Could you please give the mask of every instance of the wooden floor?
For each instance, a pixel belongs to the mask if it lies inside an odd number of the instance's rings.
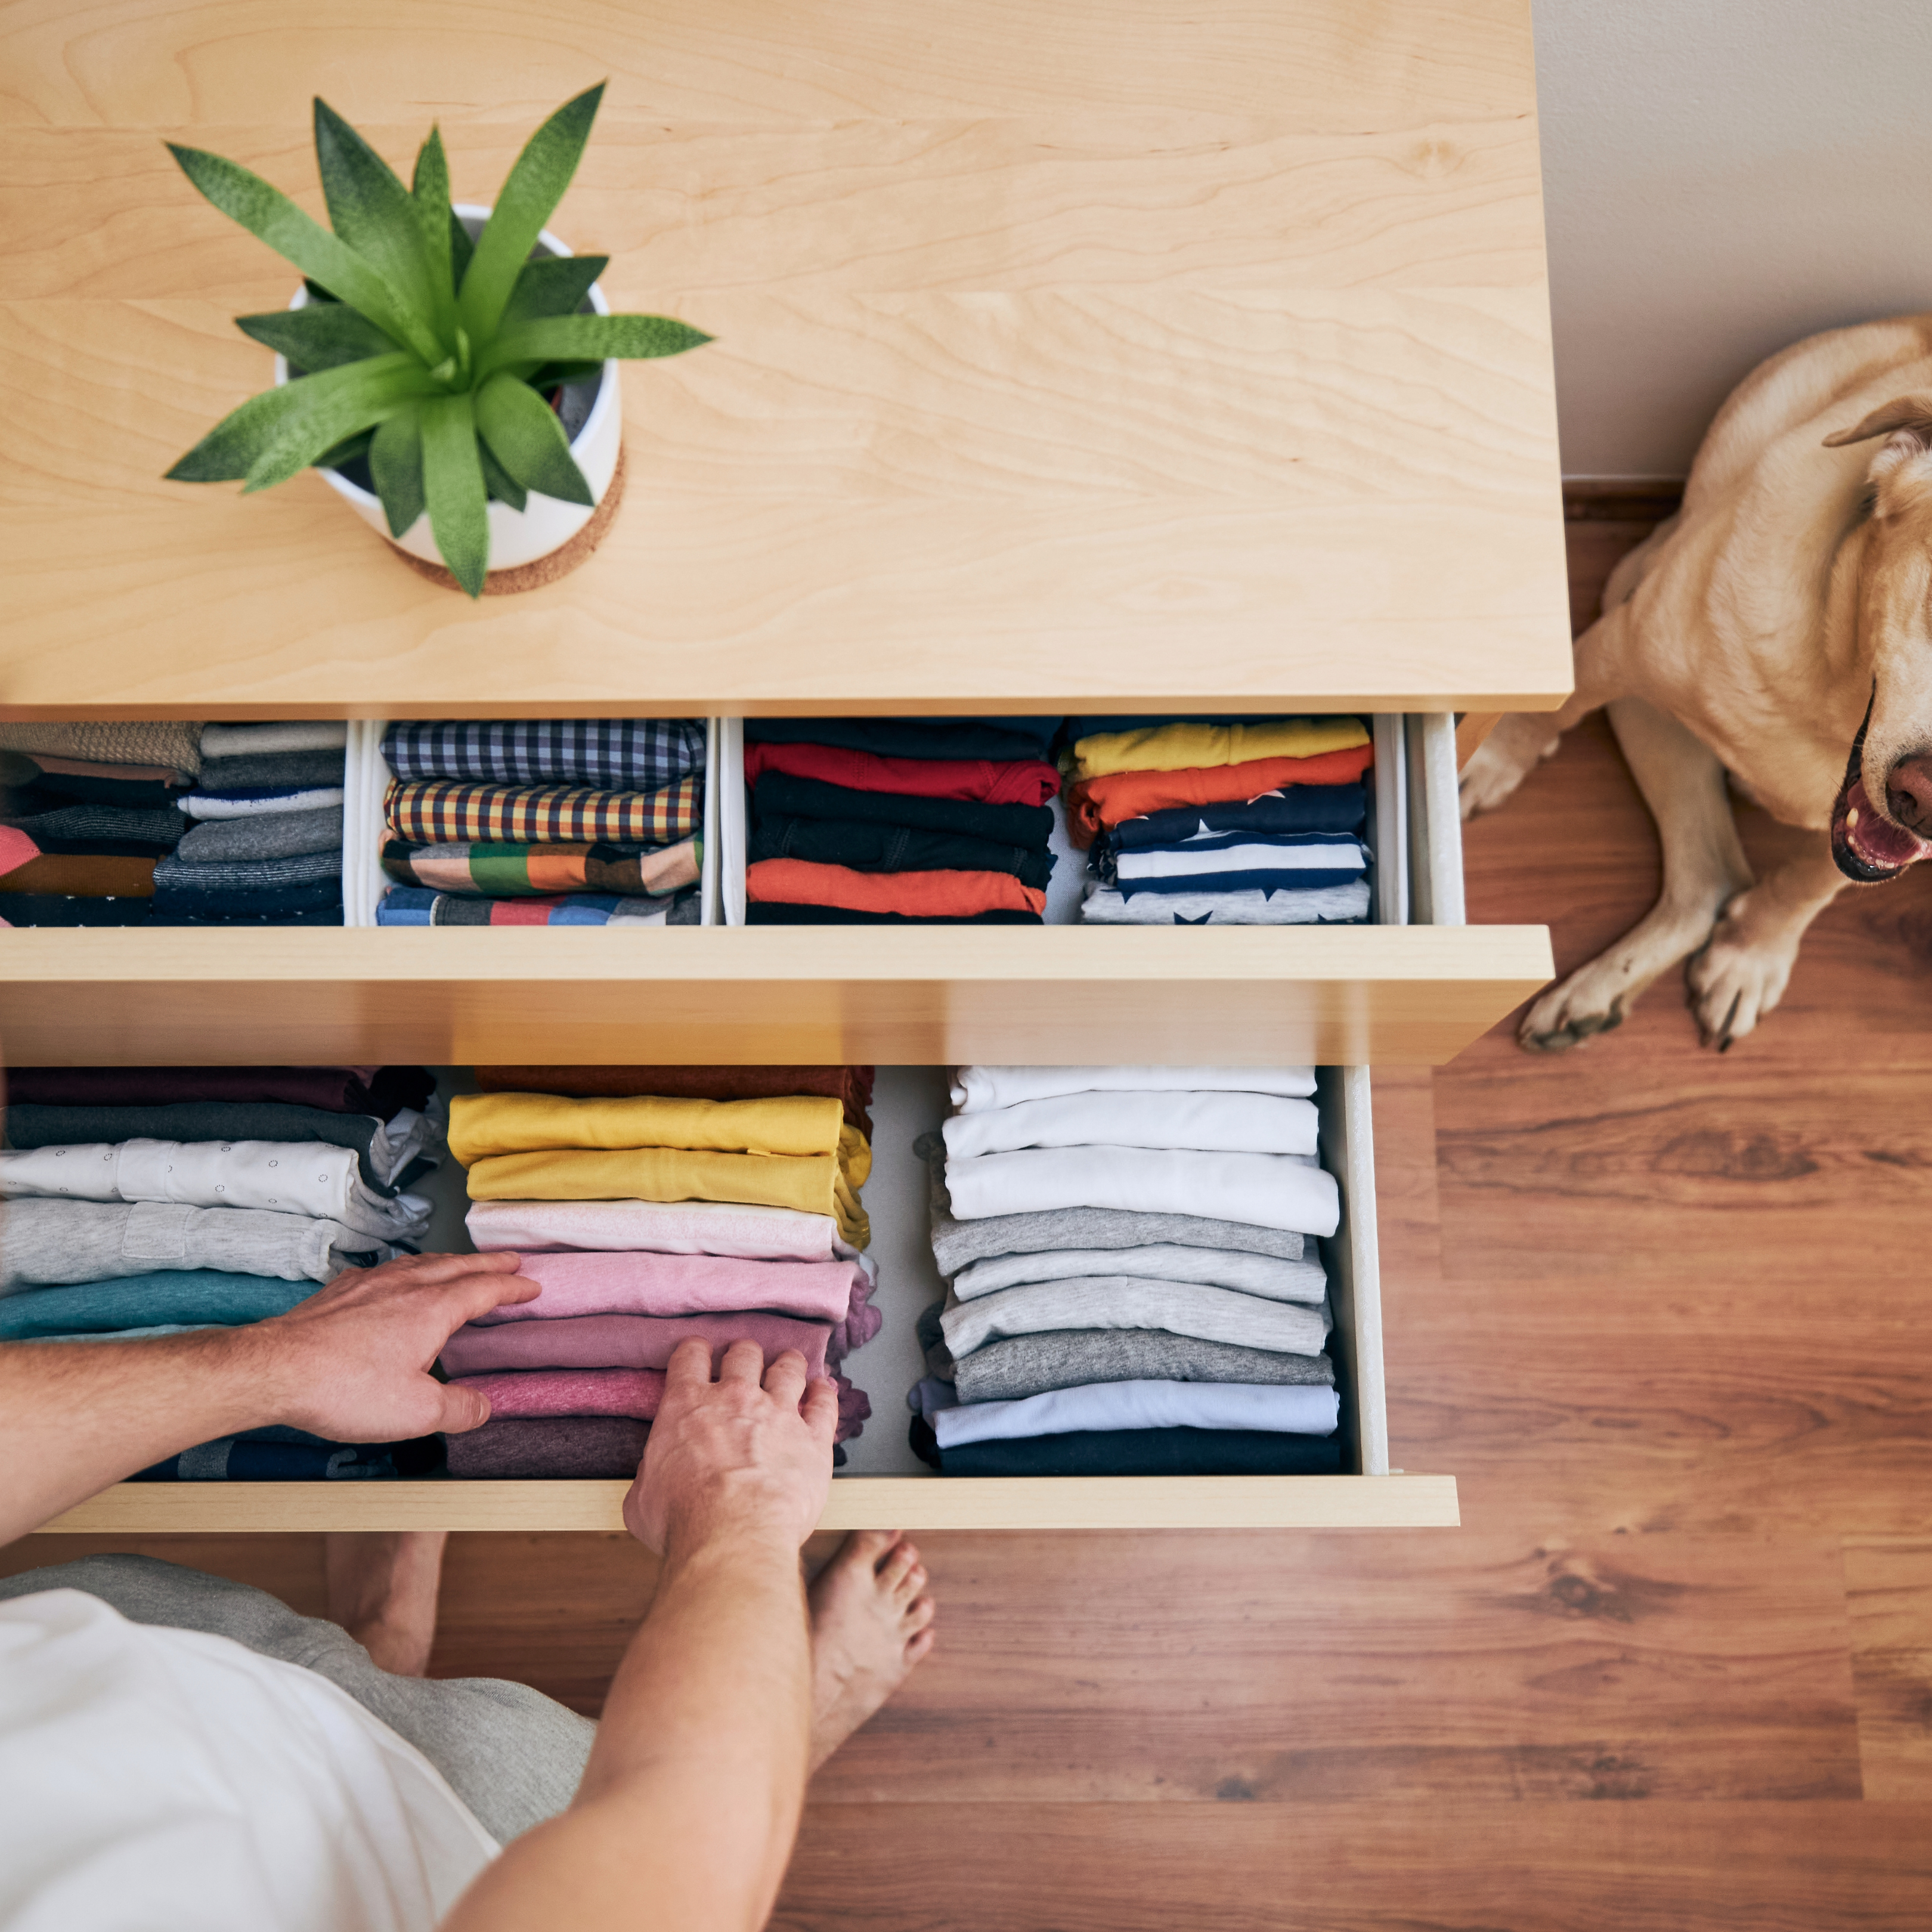
[[[1725,1058],[1701,1053],[1676,983],[1660,984],[1621,1031],[1564,1060],[1529,1059],[1504,1027],[1444,1072],[1377,1078],[1392,1438],[1398,1462],[1460,1476],[1465,1528],[1447,1532],[933,1537],[922,1540],[941,1601],[941,1648],[908,1689],[820,1777],[777,1924],[794,1932],[1594,1932],[1605,1928],[1811,1932],[1932,1924],[1932,867],[1899,884],[1845,896],[1813,934],[1782,1010]],[[1634,921],[1655,886],[1654,839],[1607,733],[1592,722],[1502,814],[1469,828],[1470,916],[1550,921],[1565,970]],[[514,1676],[591,1709],[650,1584],[642,1555],[615,1538],[469,1538],[453,1549],[437,1672]],[[319,1552],[302,1539],[184,1540],[165,1551],[320,1606]],[[1640,526],[1572,526],[1580,595]],[[8,1552],[4,1568],[80,1554],[80,1538]],[[1754,854],[1776,850],[1777,830],[1746,814]]]

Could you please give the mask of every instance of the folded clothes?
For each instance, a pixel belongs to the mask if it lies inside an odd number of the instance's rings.
[[[1043,1331],[989,1341],[956,1361],[952,1379],[962,1403],[1021,1400],[1055,1389],[1144,1378],[1232,1384],[1330,1385],[1334,1382],[1334,1363],[1326,1354],[1300,1355],[1249,1348],[1154,1330],[1082,1330]]]
[[[863,1066],[478,1066],[473,1070],[479,1090],[539,1093],[584,1097],[655,1096],[722,1101],[816,1094],[839,1099],[847,1123],[869,1137],[872,1125],[868,1109],[874,1085],[874,1069]]]
[[[975,1064],[956,1067],[950,1089],[950,1100],[958,1113],[967,1114],[1060,1096],[1123,1090],[1142,1094],[1162,1090],[1180,1094],[1235,1093],[1307,1098],[1317,1090],[1312,1066],[1255,1066],[1154,1065],[1022,1066]]]
[[[867,1270],[850,1262],[759,1261],[704,1256],[576,1251],[522,1253],[519,1273],[540,1288],[533,1299],[502,1305],[476,1318],[478,1325],[515,1324],[580,1316],[720,1314],[759,1310],[830,1322],[847,1328],[846,1347],[854,1350],[878,1330],[878,1315],[869,1305],[873,1279]]]
[[[297,1214],[152,1202],[112,1203],[32,1197],[9,1202],[4,1214],[4,1243],[0,1243],[0,1289],[92,1282],[169,1270],[208,1270],[322,1284],[347,1268],[371,1266],[394,1257],[395,1248],[331,1220]]]
[[[922,917],[955,916],[993,910],[1018,910],[1043,916],[1046,894],[1004,872],[932,871],[872,874],[842,866],[783,858],[759,860],[746,868],[746,892],[751,902],[828,905]]]
[[[858,750],[880,755],[926,759],[1044,759],[1060,726],[1058,716],[1047,716],[911,718],[751,718],[743,723],[745,742],[804,743]]]
[[[193,819],[199,820],[312,812],[328,807],[341,808],[344,800],[344,788],[340,784],[296,788],[247,788],[220,794],[200,790],[180,796],[177,808]]]
[[[893,911],[869,911],[835,904],[777,903],[752,903],[746,908],[746,923],[748,926],[963,925],[967,924],[1038,926],[1045,924],[1043,913],[1009,909],[996,909],[972,913],[920,916]]]
[[[1124,902],[1151,894],[1164,899],[1184,896],[1196,900],[1206,896],[1256,891],[1270,898],[1283,893],[1298,896],[1348,889],[1361,878],[1360,868],[1278,868],[1264,865],[1238,871],[1202,871],[1182,874],[1118,880],[1118,891]],[[1102,890],[1115,882],[1104,880]]]
[[[655,1420],[663,1398],[666,1378],[662,1371],[624,1368],[579,1368],[501,1372],[452,1378],[453,1385],[472,1388],[489,1400],[492,1419],[536,1419],[620,1415],[645,1422]],[[870,1412],[870,1403],[843,1378],[836,1376],[841,1407],[834,1441],[844,1442],[858,1434]]]
[[[27,1067],[8,1070],[6,1087],[10,1102],[57,1106],[158,1106],[186,1102],[283,1103],[343,1113],[371,1114],[386,1122],[404,1109],[423,1110],[435,1092],[435,1078],[423,1066],[400,1065],[378,1067],[177,1066]]]
[[[492,1418],[476,1430],[447,1436],[447,1471],[452,1478],[466,1480],[632,1480],[642,1460],[650,1425],[627,1418],[598,1417],[548,1420]]]
[[[1342,1466],[1340,1438],[1298,1436],[1275,1432],[1178,1428],[1087,1432],[965,1444],[945,1454],[943,1466],[946,1475],[965,1477],[1325,1474],[1339,1473]],[[927,1426],[915,1419],[914,1431]]]
[[[268,1441],[245,1437],[221,1438],[199,1445],[136,1473],[132,1481],[389,1480],[428,1473],[442,1461],[441,1439],[433,1436],[403,1443],[355,1445],[320,1441]]]
[[[656,845],[680,842],[698,830],[702,812],[703,780],[694,776],[649,793],[558,784],[524,786],[447,779],[392,780],[386,790],[383,809],[390,830],[407,841],[428,844],[470,842]]]
[[[946,1121],[942,1131],[950,1160],[1029,1148],[1078,1148],[1096,1144],[1252,1154],[1312,1155],[1316,1152],[1319,1118],[1312,1100],[1253,1093],[1178,1091],[1166,1090],[1070,1093],[956,1114]]]
[[[84,802],[64,801],[52,794],[30,801],[33,808],[15,811],[9,815],[11,827],[26,834],[43,852],[92,843],[134,844],[158,849],[172,849],[181,841],[184,828],[180,813],[166,806],[138,809]]]
[[[1340,1221],[1339,1192],[1333,1176],[1293,1154],[1180,1150],[1090,1144],[992,1153],[948,1161],[946,1180],[954,1214],[968,1220],[1068,1208],[1100,1208],[1148,1212],[1198,1213],[1214,1220],[1240,1220],[1322,1237],[1334,1235]]]
[[[14,894],[0,900],[0,928],[130,926],[149,923],[153,906],[152,899],[90,898],[60,896]]]
[[[162,1270],[74,1286],[40,1287],[0,1297],[0,1340],[21,1340],[176,1324],[190,1326],[244,1324],[279,1316],[319,1291],[316,1282],[207,1270]]]
[[[1148,731],[1172,724],[1261,724],[1278,722],[1278,712],[1244,714],[1136,714],[1113,716],[1075,716],[1065,720],[1065,735],[1070,744],[1084,739],[1113,733]]]
[[[392,724],[386,730],[381,746],[382,757],[398,779],[444,778],[523,784],[556,782],[592,785],[617,790],[655,792],[704,770],[707,731],[702,719],[538,719],[535,720],[432,722]]]
[[[501,1371],[579,1368],[667,1369],[671,1354],[684,1342],[696,1337],[712,1346],[713,1374],[726,1348],[740,1340],[757,1342],[768,1362],[790,1349],[804,1356],[808,1374],[818,1375],[844,1353],[827,1352],[835,1332],[831,1323],[757,1310],[668,1316],[617,1315],[554,1317],[534,1322],[465,1324],[448,1337],[440,1358],[446,1373],[455,1377]]]
[[[406,885],[450,892],[474,893],[497,898],[575,893],[661,897],[698,883],[701,865],[702,842],[694,836],[671,845],[648,849],[596,844],[555,844],[470,842],[428,845],[392,838],[384,845],[380,862],[388,876]]]
[[[1040,1253],[990,1256],[964,1269],[952,1280],[953,1292],[962,1301],[1017,1285],[1041,1281],[1112,1274],[1214,1286],[1276,1300],[1316,1304],[1326,1294],[1326,1275],[1318,1260],[1312,1256],[1296,1260],[1167,1244],[1151,1244],[1132,1247],[1059,1250]]]
[[[158,720],[15,723],[0,724],[0,749],[109,765],[164,767],[191,775],[200,769],[203,726],[196,722]]]
[[[1317,883],[1334,883],[1332,875],[1359,874],[1367,864],[1368,853],[1358,839],[1317,834],[1294,834],[1269,839],[1238,834],[1210,834],[1165,847],[1139,847],[1107,854],[1106,868],[1124,889],[1132,884],[1180,878],[1199,879],[1201,890],[1219,890],[1224,874],[1272,872],[1283,874],[1288,884],[1297,883],[1294,874],[1323,875]]]
[[[1359,719],[1351,717],[1281,718],[1262,723],[1220,724],[1180,722],[1090,735],[1075,741],[1067,761],[1068,776],[1076,782],[1130,772],[1232,766],[1273,759],[1304,759],[1370,745],[1371,736]]]
[[[172,808],[192,780],[187,774],[170,766],[120,765],[0,749],[0,790],[26,790],[130,809]]]
[[[452,1155],[466,1166],[488,1156],[564,1149],[701,1149],[725,1153],[792,1156],[836,1155],[856,1186],[862,1186],[871,1172],[870,1144],[844,1122],[842,1104],[828,1096],[789,1095],[724,1101],[652,1096],[571,1097],[544,1092],[500,1091],[456,1096],[451,1102],[448,1141]]]
[[[1360,782],[1338,785],[1296,785],[1286,790],[1268,791],[1253,799],[1204,806],[1181,806],[1120,820],[1094,842],[1111,844],[1122,850],[1172,844],[1202,836],[1236,832],[1274,835],[1354,832],[1363,824],[1366,813],[1364,788]]]
[[[152,897],[157,860],[154,857],[107,856],[93,854],[44,853],[0,876],[0,894],[127,898]]]
[[[1066,807],[1069,836],[1076,847],[1085,848],[1104,827],[1162,810],[1252,800],[1264,794],[1294,785],[1334,786],[1359,780],[1372,762],[1372,747],[1366,745],[1305,758],[1270,758],[1226,766],[1167,771],[1130,771],[1076,782],[1066,791]]]
[[[1192,1214],[1078,1208],[968,1219],[955,1216],[949,1192],[943,1141],[938,1133],[926,1133],[915,1141],[914,1151],[928,1165],[930,1240],[940,1273],[952,1276],[976,1262],[997,1255],[1083,1249],[1118,1249],[1166,1243],[1220,1251],[1252,1252],[1294,1261],[1302,1258],[1306,1244],[1301,1232]]]
[[[1030,849],[952,833],[932,832],[878,823],[767,815],[760,818],[751,836],[748,856],[754,862],[788,858],[868,873],[906,873],[946,870],[1010,874],[1024,886],[1043,890],[1054,869],[1054,856],[1044,848]]]
[[[104,838],[66,838],[42,833],[32,840],[40,852],[51,855],[73,855],[100,858],[160,860],[175,848],[154,841]],[[32,854],[22,854],[17,860],[0,855],[0,867],[10,871]],[[10,832],[14,828],[0,828]]]
[[[562,1201],[513,1200],[472,1201],[466,1215],[467,1232],[477,1250],[643,1251],[756,1260],[822,1262],[855,1260],[860,1251],[841,1238],[832,1216],[768,1207],[706,1202],[661,1202],[626,1199]]]
[[[212,724],[202,726],[200,743],[202,757],[210,758],[280,752],[342,749],[346,746],[347,726],[343,721],[305,720],[244,724]]]
[[[1110,1382],[1053,1390],[1015,1400],[963,1404],[941,1410],[932,1421],[940,1452],[971,1442],[1058,1435],[1082,1431],[1156,1430],[1175,1427],[1260,1430],[1317,1436],[1331,1435],[1339,1421],[1339,1400],[1333,1387],[1216,1384],[1180,1381],[1138,1380]]]
[[[426,1232],[431,1204],[407,1192],[385,1198],[362,1181],[355,1151],[325,1144],[249,1141],[193,1142],[137,1138],[124,1142],[79,1144],[0,1153],[0,1198],[39,1196],[100,1201],[158,1201],[195,1206],[270,1209],[325,1218],[388,1241],[413,1241]]]
[[[16,1102],[4,1114],[5,1138],[14,1149],[145,1139],[198,1142],[232,1139],[326,1143],[355,1150],[363,1180],[379,1192],[392,1192],[398,1177],[416,1160],[440,1153],[444,1139],[440,1119],[412,1108],[398,1109],[388,1124],[373,1115],[275,1102],[199,1101],[134,1106]]]
[[[1330,1328],[1327,1306],[1284,1303],[1201,1284],[1159,1282],[1126,1276],[1108,1276],[1022,1285],[964,1302],[950,1302],[940,1320],[946,1346],[957,1360],[997,1337],[1067,1329],[1155,1329],[1247,1347],[1303,1356],[1320,1353]]]
[[[344,916],[340,884],[333,879],[310,885],[242,892],[170,893],[157,897],[148,922],[152,926],[250,924],[282,926],[343,925]]]
[[[776,772],[859,790],[989,803],[1046,806],[1060,790],[1058,767],[1038,758],[1002,763],[988,760],[928,760],[888,757],[819,744],[753,743],[745,747],[745,778],[754,786],[765,772]]]
[[[244,793],[251,789],[278,791],[307,788],[344,785],[344,754],[340,749],[312,749],[278,752],[250,752],[214,758],[205,756],[196,788],[203,792],[220,794]]]
[[[344,814],[339,807],[322,807],[315,810],[188,822],[175,855],[182,862],[195,863],[266,860],[340,850],[344,842]]]
[[[272,859],[190,861],[176,856],[158,861],[153,871],[156,897],[183,900],[202,894],[225,896],[334,885],[338,892],[344,856],[339,844],[332,849]]]
[[[1212,891],[1152,892],[1140,888],[1130,899],[1114,888],[1095,885],[1082,902],[1081,918],[1086,922],[1165,926],[1241,925],[1264,926],[1360,922],[1367,919],[1370,892],[1365,879],[1348,883],[1285,890],[1222,889]]]
[[[986,840],[1031,850],[1046,849],[1052,832],[1053,815],[1050,806],[1025,804],[998,804],[854,789],[776,771],[766,772],[752,792],[753,815],[759,822],[771,817],[869,822]]]
[[[551,898],[488,898],[396,886],[377,902],[376,923],[380,926],[559,926],[643,928],[698,924],[700,910],[698,894],[692,892],[666,899],[582,894]]]

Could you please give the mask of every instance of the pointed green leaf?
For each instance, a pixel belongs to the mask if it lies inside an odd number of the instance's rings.
[[[358,312],[344,304],[332,302],[235,318],[237,326],[245,334],[286,357],[294,369],[310,374],[396,350],[398,346]]]
[[[391,536],[400,538],[416,523],[425,508],[420,406],[406,403],[377,427],[368,453],[372,481],[382,505]]]
[[[472,598],[481,596],[488,565],[489,544],[487,500],[470,394],[431,398],[422,405],[423,473],[427,506],[438,550],[454,576]]]
[[[449,226],[452,290],[460,290],[474,252],[474,244],[462,219],[452,210],[449,217]]]
[[[500,324],[500,330],[527,320],[576,313],[590,288],[608,265],[608,256],[592,255],[550,258],[526,262],[513,286]]]
[[[524,487],[506,472],[491,453],[488,443],[478,440],[478,449],[488,496],[520,512],[526,507],[527,494]]]
[[[584,361],[607,358],[643,358],[676,355],[712,341],[711,336],[671,318],[637,315],[572,315],[532,320],[504,331],[478,362],[479,373],[488,374],[518,361]]]
[[[440,340],[452,339],[455,314],[454,282],[452,271],[452,215],[447,160],[437,127],[434,127],[418,152],[413,172],[411,191],[423,238],[423,248],[434,307],[432,320]]]
[[[375,268],[338,237],[316,223],[271,184],[240,166],[204,151],[168,143],[170,151],[194,185],[214,206],[268,244],[337,299],[354,306],[392,338],[416,346],[410,333],[406,300]]]
[[[246,476],[251,465],[272,439],[283,421],[299,404],[302,382],[292,382],[253,396],[222,420],[164,474],[168,480],[206,482],[238,480]]]
[[[478,430],[502,467],[527,489],[584,506],[593,506],[596,499],[570,452],[568,440],[554,411],[532,388],[514,377],[499,374],[476,392],[475,408]]]
[[[602,82],[566,104],[538,129],[521,152],[493,208],[462,283],[459,300],[462,320],[478,345],[488,345],[495,335],[506,301],[545,224],[574,176],[604,91]]]
[[[267,488],[298,473],[346,438],[378,424],[409,397],[422,394],[430,386],[425,373],[413,356],[399,355],[393,358],[375,358],[289,385],[301,398],[297,407],[284,418],[248,471],[244,494]]]

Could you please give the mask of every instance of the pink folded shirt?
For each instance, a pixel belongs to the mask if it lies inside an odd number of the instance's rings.
[[[512,1249],[530,1252],[549,1250],[643,1250],[756,1259],[817,1262],[856,1259],[858,1251],[839,1239],[833,1217],[782,1208],[727,1203],[624,1201],[556,1202],[533,1201],[476,1202],[468,1209],[466,1226],[478,1250]]]
[[[760,1311],[741,1312],[678,1316],[595,1316],[547,1319],[542,1322],[465,1325],[450,1336],[442,1351],[442,1368],[451,1376],[480,1375],[496,1371],[586,1368],[664,1370],[676,1346],[694,1335],[712,1343],[714,1374],[726,1347],[740,1340],[758,1342],[768,1361],[790,1348],[804,1355],[809,1374],[818,1375],[843,1356],[832,1344],[842,1333],[827,1323]]]
[[[452,1378],[452,1385],[474,1389],[490,1400],[491,1419],[548,1419],[586,1416],[616,1416],[650,1422],[656,1418],[664,1394],[666,1378],[662,1371],[615,1368],[582,1368],[502,1372]],[[839,1418],[834,1440],[842,1442],[860,1433],[871,1412],[868,1399],[842,1376],[832,1377],[838,1391]]]

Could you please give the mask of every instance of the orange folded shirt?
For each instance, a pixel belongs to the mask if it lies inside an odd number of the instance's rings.
[[[0,893],[23,893],[89,898],[152,898],[156,860],[151,857],[79,854],[50,854],[33,856],[0,878]]]
[[[938,870],[869,874],[835,865],[782,858],[758,861],[747,868],[747,895],[751,902],[831,906],[851,910],[929,917],[959,916],[992,910],[1009,909],[1044,914],[1045,892],[1026,887],[1010,874],[970,870]]]
[[[1122,772],[1080,782],[1066,789],[1066,805],[1070,841],[1083,850],[1107,826],[1158,811],[1179,806],[1210,805],[1247,800],[1292,785],[1336,785],[1359,779],[1372,762],[1372,746],[1362,746],[1301,758],[1272,758],[1223,766]]]

